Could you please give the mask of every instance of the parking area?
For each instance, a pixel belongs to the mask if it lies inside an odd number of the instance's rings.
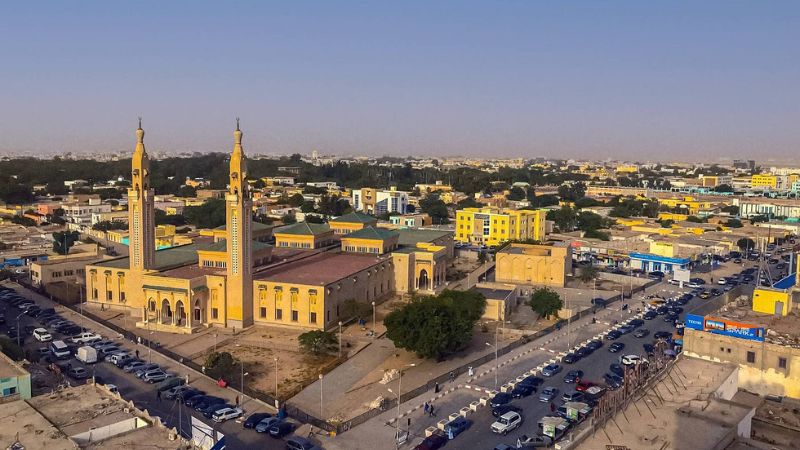
[[[219,386],[212,380],[164,356],[147,346],[125,340],[111,330],[89,320],[74,311],[56,304],[34,292],[12,283],[0,284],[0,331],[12,341],[19,344],[30,364],[33,395],[45,394],[60,386],[73,385],[95,381],[100,384],[113,385],[125,399],[131,400],[141,409],[145,409],[168,425],[176,428],[187,438],[191,436],[191,417],[199,419],[225,435],[227,448],[250,448],[283,449],[286,445],[285,438],[294,437],[293,432],[308,434],[308,428],[286,418],[258,400],[240,397],[236,391]],[[255,430],[262,420],[262,426]]]

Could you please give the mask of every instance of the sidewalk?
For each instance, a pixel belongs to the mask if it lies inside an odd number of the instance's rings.
[[[623,320],[632,317],[631,311],[621,311],[621,302],[600,311],[596,314],[597,323],[591,324],[592,315],[576,320],[568,327],[547,335],[526,344],[493,361],[475,368],[473,378],[465,374],[457,377],[454,383],[445,383],[437,395],[431,391],[403,403],[399,408],[402,427],[410,429],[409,441],[414,442],[425,436],[425,429],[431,426],[475,402],[500,386],[530,370],[551,362],[560,354],[610,328],[614,320]],[[369,450],[394,448],[395,423],[398,413],[396,408],[382,413],[359,426],[357,431],[353,430],[333,438],[322,439],[325,448],[331,450]],[[435,417],[424,416],[421,409],[425,401],[435,406],[437,412]],[[650,289],[648,293],[655,293],[661,287]],[[388,387],[396,388],[398,383],[392,382]],[[631,303],[639,300],[640,293]],[[406,427],[410,418],[411,426]],[[497,380],[495,385],[495,372]]]

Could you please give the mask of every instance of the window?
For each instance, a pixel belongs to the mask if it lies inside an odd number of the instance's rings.
[[[275,312],[275,320],[282,320],[282,309],[276,309]]]
[[[317,314],[316,312],[312,312],[310,313],[309,322],[315,324],[317,323]]]
[[[755,363],[755,353],[750,351],[748,351],[746,356],[747,358],[747,362],[750,363]]]
[[[298,311],[296,310],[292,310],[291,313],[291,319],[293,322],[297,322],[298,320]]]
[[[212,319],[218,319],[218,308],[212,308],[211,311],[211,315]]]
[[[93,290],[93,299],[97,300],[98,298],[98,291],[95,287]]]
[[[787,359],[783,357],[779,357],[778,360],[778,367],[782,369],[786,369],[787,367]]]
[[[259,312],[260,318],[266,318],[267,316],[267,308],[265,307],[260,307]]]
[[[106,292],[107,296],[106,294],[106,299],[110,301],[111,299],[112,301],[112,292],[110,291],[108,291]]]
[[[125,291],[121,291],[120,294],[120,302],[124,302],[126,298],[126,295]]]

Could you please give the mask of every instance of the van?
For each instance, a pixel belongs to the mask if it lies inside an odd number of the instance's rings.
[[[50,350],[53,355],[57,358],[62,359],[71,357],[70,350],[66,343],[62,340],[57,340],[50,343]]]
[[[97,356],[97,351],[93,348],[89,346],[83,346],[78,348],[76,354],[76,359],[82,362],[87,364],[91,364],[96,363],[98,359]]]

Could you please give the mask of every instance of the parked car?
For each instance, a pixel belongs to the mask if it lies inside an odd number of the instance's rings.
[[[224,422],[228,420],[234,419],[242,415],[242,410],[239,408],[226,408],[218,410],[211,416],[211,420],[218,423]]]
[[[586,344],[586,347],[596,350],[600,348],[604,345],[601,339],[595,339],[590,341]]]
[[[528,436],[524,434],[518,438],[517,447],[516,445],[515,449],[528,449],[549,447],[553,444],[553,440],[550,436],[544,435]]]
[[[609,346],[608,351],[612,353],[616,353],[624,349],[625,345],[624,343],[620,342],[614,342]]]
[[[78,348],[76,352],[76,359],[86,364],[90,364],[97,363],[98,359],[96,350],[89,346],[83,346]]]
[[[565,402],[577,402],[584,401],[585,396],[583,392],[573,391],[569,391],[571,392],[564,392],[562,395],[562,400]]]
[[[642,338],[647,336],[648,334],[649,336],[649,330],[642,328],[638,329],[632,335],[637,338]]]
[[[618,331],[624,335],[624,334],[628,334],[632,332],[636,328],[632,325],[628,324],[627,325],[623,325],[618,328]]]
[[[536,388],[534,386],[523,384],[518,384],[512,389],[511,393],[512,397],[516,398],[520,398],[528,396],[536,392]]]
[[[579,381],[581,382],[577,383],[575,389],[579,392],[583,392],[594,386],[596,386],[596,384],[591,382],[585,381]]]
[[[649,310],[651,311],[647,311],[643,316],[644,319],[646,320],[650,320],[654,319],[658,314],[653,310]]]
[[[498,393],[490,400],[490,404],[493,408],[502,405],[509,403],[514,399],[510,394],[506,393]]]
[[[644,364],[648,361],[637,355],[631,354],[629,355],[625,355],[620,358],[621,364],[626,365],[633,365]]]
[[[205,394],[199,394],[195,395],[191,395],[187,397],[184,397],[184,403],[187,407],[194,408],[201,405],[209,396]]]
[[[625,368],[619,364],[614,363],[609,366],[609,368],[610,372],[621,377],[624,377],[625,373]]]
[[[492,416],[499,417],[508,412],[516,412],[521,413],[523,408],[510,404],[504,404],[496,407],[492,408]]]
[[[164,397],[169,400],[174,399],[179,396],[182,392],[193,389],[193,388],[187,385],[183,384],[184,385],[177,385],[167,389],[164,392]],[[183,378],[174,377],[166,381],[181,379]]]
[[[234,406],[226,403],[219,404],[211,404],[199,411],[205,418],[212,419],[215,414],[219,411],[225,409],[234,408]]]
[[[268,417],[261,420],[260,422],[256,424],[255,428],[256,432],[261,433],[267,433],[270,427],[275,424],[282,422],[280,418],[272,416],[274,417]]]
[[[100,341],[102,338],[101,336],[95,333],[91,332],[84,332],[74,336],[70,338],[70,341],[77,344],[88,344]]]
[[[615,340],[621,337],[622,333],[620,331],[616,330],[611,330],[606,334],[605,339],[608,340]]]
[[[537,387],[544,383],[544,379],[543,378],[531,375],[525,378],[521,381],[520,380],[519,384],[530,385],[534,387]]]
[[[266,413],[254,413],[247,417],[243,424],[243,427],[249,429],[255,428],[258,423],[264,419],[272,417],[272,414]],[[186,386],[180,386],[183,387],[188,387]],[[173,388],[176,389],[178,388]]]
[[[194,403],[194,409],[197,411],[201,411],[207,408],[212,405],[217,404],[224,404],[225,400],[219,397],[211,396],[205,396],[201,401]]]
[[[569,364],[572,364],[580,360],[581,356],[575,353],[569,353],[562,358],[562,362]]]
[[[444,432],[448,439],[453,439],[468,428],[471,424],[471,422],[465,418],[459,416],[446,424],[444,427]],[[510,412],[505,415],[512,414],[518,414],[513,412]]]
[[[281,421],[270,426],[268,430],[269,435],[274,438],[281,438],[292,432],[294,428],[293,424],[289,422]]]
[[[287,439],[285,446],[286,450],[322,450],[308,439],[298,436],[292,436]]]
[[[42,342],[48,342],[52,340],[52,335],[44,328],[37,328],[33,330],[32,334],[37,341]]]
[[[505,435],[517,428],[521,425],[523,420],[522,416],[518,413],[514,412],[508,412],[502,416],[497,419],[491,426],[491,430],[493,433]]]
[[[154,383],[161,382],[169,378],[175,376],[160,369],[155,369],[144,374],[141,378],[144,381],[148,383]]]
[[[611,389],[616,389],[622,386],[624,379],[618,375],[610,373],[604,374],[604,380],[607,385]]]
[[[160,367],[156,364],[152,363],[148,363],[143,365],[137,369],[135,370],[134,374],[137,378],[141,378],[144,374],[155,369],[157,369]]]
[[[557,397],[560,389],[550,386],[543,388],[539,396],[539,402],[550,402]]]
[[[589,346],[589,344],[578,349],[575,353],[575,354],[579,359],[588,357],[590,355],[594,352],[594,348]]]
[[[413,450],[437,450],[443,447],[447,442],[447,438],[440,432],[436,432],[427,437],[421,442],[414,447]]]
[[[67,375],[76,379],[81,380],[85,379],[89,377],[89,373],[85,368],[81,367],[73,367],[67,370]]]
[[[563,382],[569,384],[574,384],[576,383],[583,377],[584,373],[582,370],[570,370],[565,376]]]
[[[563,370],[562,366],[558,364],[552,363],[553,364],[549,364],[542,369],[542,375],[546,377],[552,377],[559,373]]]
[[[156,387],[157,390],[162,391],[167,391],[176,387],[185,385],[186,381],[185,378],[172,376],[159,383]]]
[[[139,360],[135,361],[134,361],[123,367],[123,371],[127,373],[134,373],[140,369],[147,365],[147,363],[143,361]]]

